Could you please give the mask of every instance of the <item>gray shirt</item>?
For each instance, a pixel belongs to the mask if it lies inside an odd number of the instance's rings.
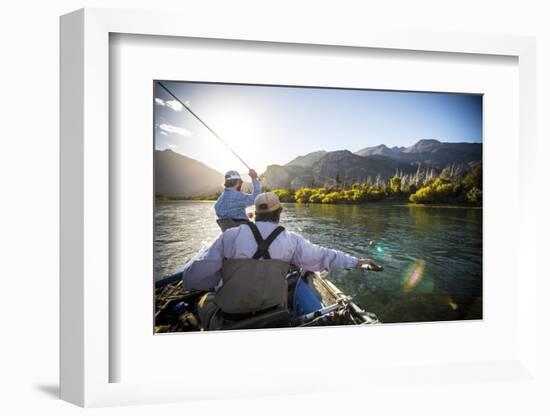
[[[221,282],[221,271],[224,258],[239,259],[252,258],[257,249],[257,244],[250,229],[246,224],[227,230],[218,237],[210,247],[199,253],[182,268],[184,286],[190,289],[207,289],[218,286]],[[284,260],[297,266],[307,271],[315,272],[325,270],[351,268],[356,266],[358,259],[340,251],[326,248],[313,244],[299,234],[285,230],[274,240],[269,249],[269,253],[272,259]],[[264,240],[278,225],[270,222],[255,222]]]

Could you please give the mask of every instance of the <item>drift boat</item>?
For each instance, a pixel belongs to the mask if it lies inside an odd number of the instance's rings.
[[[367,325],[380,323],[375,314],[367,312],[353,302],[352,298],[344,294],[331,282],[327,280],[328,272],[315,273],[292,269],[287,276],[288,288],[288,308],[277,308],[244,318],[227,322],[224,326],[223,330],[320,326],[347,325]],[[188,332],[201,330],[201,325],[198,318],[197,307],[199,300],[207,291],[186,290],[183,286],[181,275],[174,275],[155,282],[155,333],[174,332]]]

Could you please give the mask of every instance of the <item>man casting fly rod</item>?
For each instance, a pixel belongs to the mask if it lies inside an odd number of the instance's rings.
[[[239,191],[243,181],[237,171],[229,171],[225,176],[225,189],[215,205],[219,225],[223,231],[213,244],[186,263],[178,273],[187,289],[205,290],[209,291],[200,299],[198,312],[203,330],[221,329],[226,321],[245,319],[279,307],[287,309],[287,286],[286,277],[292,265],[310,272],[328,271],[336,269],[383,270],[370,259],[360,259],[340,251],[315,245],[297,233],[288,231],[279,224],[283,209],[277,195],[271,192],[260,193],[260,185],[257,174],[215,133],[194,113],[165,87],[159,83],[166,91],[186,108],[248,167],[253,183],[253,194],[246,194]],[[255,222],[248,221],[245,210],[248,205],[255,205]]]
[[[218,217],[218,224],[222,231],[249,221],[246,211],[247,207],[254,205],[254,201],[260,192],[260,183],[258,179],[258,175],[255,170],[250,168],[248,164],[216,133],[193,111],[163,84],[159,82],[158,85],[162,88],[205,127],[226,147],[231,151],[233,155],[241,161],[249,171],[248,173],[252,180],[253,190],[252,194],[247,194],[241,191],[243,181],[238,171],[230,170],[225,174],[224,191],[215,204],[215,210]]]

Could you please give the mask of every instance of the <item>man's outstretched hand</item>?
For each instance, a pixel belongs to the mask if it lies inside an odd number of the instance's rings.
[[[383,267],[378,265],[373,261],[370,259],[361,259],[357,262],[356,267],[359,271],[360,270],[364,268],[365,265],[367,270],[376,271],[382,271]]]
[[[258,178],[258,174],[257,173],[254,169],[250,169],[249,171],[249,175],[252,179],[256,179]]]

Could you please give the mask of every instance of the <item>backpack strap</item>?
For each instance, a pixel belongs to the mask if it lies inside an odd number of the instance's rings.
[[[263,239],[259,230],[255,224],[256,223],[251,222],[247,222],[249,223],[246,223],[249,227],[251,231],[258,246],[262,243]]]
[[[257,258],[271,259],[268,249],[273,242],[285,229],[284,227],[278,226],[259,246],[257,251],[253,258],[259,259]]]
[[[262,258],[267,260],[271,259],[268,249],[272,243],[286,228],[279,226],[264,240],[261,235],[255,223],[249,222],[247,224],[250,228],[252,232],[256,242],[258,246],[257,250],[252,259],[260,259]]]

